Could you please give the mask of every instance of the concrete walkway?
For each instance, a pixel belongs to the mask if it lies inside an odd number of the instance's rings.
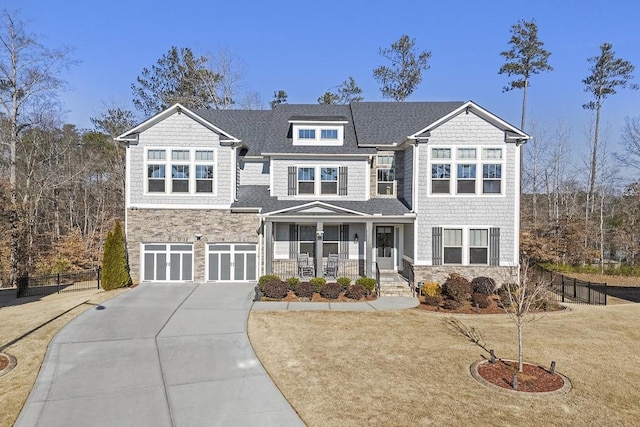
[[[380,311],[406,309],[415,307],[419,305],[418,298],[393,296],[394,297],[380,297],[373,301],[363,302],[287,302],[271,301],[255,302],[252,309],[258,311],[282,311],[286,310],[295,311],[327,310],[334,311]]]
[[[51,343],[35,385],[15,426],[217,426],[299,426],[303,423],[273,383],[254,354],[246,334],[247,317],[252,306],[253,284],[144,284],[82,314],[65,326]]]

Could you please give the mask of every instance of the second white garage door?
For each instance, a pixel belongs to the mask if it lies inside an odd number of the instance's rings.
[[[255,281],[257,277],[257,245],[245,243],[212,243],[207,245],[207,281]]]

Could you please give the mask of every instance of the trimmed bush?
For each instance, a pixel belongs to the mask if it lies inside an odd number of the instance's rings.
[[[311,298],[313,295],[316,289],[314,285],[309,282],[301,282],[296,285],[296,286],[294,290],[295,295],[301,298]]]
[[[443,299],[441,295],[426,295],[424,299],[425,304],[431,306],[437,307],[441,304]]]
[[[368,294],[372,293],[375,289],[377,284],[376,279],[364,277],[361,277],[356,280],[356,285],[360,285],[361,286],[366,290]]]
[[[344,291],[345,290],[349,287],[351,283],[351,279],[348,277],[339,277],[337,280],[337,282],[341,287]]]
[[[428,296],[437,296],[441,295],[442,291],[442,287],[437,283],[433,282],[426,282],[423,284],[422,291],[423,295]]]
[[[315,286],[315,290],[319,293],[321,289],[326,283],[326,279],[325,279],[321,277],[314,277],[309,280],[309,282]]]
[[[442,287],[442,293],[450,298],[462,304],[471,298],[472,288],[470,283],[467,279],[460,275],[456,273],[451,273],[448,277]]]
[[[264,275],[260,277],[258,281],[258,285],[261,291],[264,292],[264,288],[267,282],[269,282],[273,280],[278,281],[280,281],[280,277],[274,274],[270,274],[268,275]]]
[[[288,286],[283,282],[279,280],[274,280],[272,279],[265,284],[263,292],[266,298],[280,299],[285,298],[288,292]]]
[[[328,299],[337,299],[340,294],[342,290],[341,286],[337,283],[327,283],[321,288],[320,293],[321,296]]]
[[[458,309],[462,307],[462,303],[452,299],[445,299],[443,302],[442,307],[445,309],[450,310],[454,310]]]
[[[287,279],[286,282],[287,285],[290,290],[294,290],[300,281],[297,277],[291,277]]]
[[[485,308],[489,307],[490,302],[489,301],[489,296],[483,293],[478,292],[474,292],[472,295],[472,303],[475,308],[476,304],[478,308]]]
[[[345,296],[350,299],[359,300],[366,295],[366,290],[362,285],[356,284],[348,287],[345,293]]]
[[[102,276],[101,285],[104,290],[109,290],[129,286],[132,284],[128,266],[124,235],[119,220],[116,220],[115,225],[113,230],[108,232],[104,247],[102,267]]]
[[[496,291],[496,283],[494,279],[487,277],[475,277],[471,282],[472,289],[474,293],[481,293],[487,295],[493,295]]]

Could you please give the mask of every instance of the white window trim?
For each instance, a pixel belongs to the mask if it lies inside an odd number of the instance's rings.
[[[341,124],[294,124],[292,133],[293,145],[330,146],[342,146],[344,139],[344,125],[340,123]],[[315,130],[315,138],[299,138],[299,130]],[[321,135],[323,130],[337,130],[337,138],[322,138]]]
[[[298,165],[296,169],[296,193],[295,197],[310,197],[310,196],[323,198],[324,197],[330,198],[341,197],[345,196],[339,196],[340,186],[340,166],[336,165]],[[336,174],[337,178],[336,183],[336,192],[328,194],[321,194],[321,187],[322,182],[321,175],[321,170],[324,168],[331,168],[336,169]],[[302,168],[307,168],[314,169],[314,193],[299,193],[299,185],[300,181],[298,178],[298,171]],[[311,181],[303,181],[307,183]]]
[[[195,147],[191,148],[177,147],[145,147],[143,155],[144,157],[143,176],[144,182],[144,190],[143,195],[148,196],[185,196],[206,197],[217,196],[218,169],[217,158],[218,153],[215,147]],[[189,192],[171,192],[172,185],[171,170],[171,164],[189,165]],[[213,165],[213,173],[212,192],[196,192],[196,165]],[[165,165],[165,192],[149,192],[148,165]],[[189,151],[189,161],[171,159],[171,150],[185,151]],[[195,160],[195,151],[213,151],[213,160]],[[148,151],[165,150],[165,160],[148,160]]]
[[[484,225],[478,226],[442,225],[443,234],[444,236],[444,230],[451,229],[455,229],[462,230],[462,260],[461,264],[451,264],[445,263],[444,254],[444,237],[442,241],[441,251],[442,255],[442,265],[449,266],[490,266],[491,243],[490,230],[493,227]],[[470,264],[470,230],[487,230],[487,259],[486,263],[478,263]]]
[[[428,169],[429,173],[428,188],[428,195],[435,197],[506,197],[506,147],[499,145],[486,145],[466,146],[452,145],[450,146],[433,146],[428,149]],[[500,193],[483,193],[483,164],[501,164]],[[458,164],[476,164],[475,185],[475,192],[471,193],[458,193]],[[433,193],[432,164],[450,164],[449,193]],[[432,158],[432,148],[449,148],[451,151],[451,159]],[[493,149],[502,149],[502,154],[501,159],[483,159],[482,156],[484,148]],[[470,159],[458,158],[458,148],[476,148],[476,159]]]

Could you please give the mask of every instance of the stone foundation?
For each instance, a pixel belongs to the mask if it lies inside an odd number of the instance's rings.
[[[512,267],[476,266],[414,266],[414,274],[416,282],[433,282],[443,284],[451,273],[458,273],[470,281],[474,278],[482,276],[493,278],[498,286],[508,282],[517,282],[518,267]]]
[[[135,284],[140,282],[140,269],[141,243],[171,243],[188,242],[194,244],[194,281],[203,281],[205,277],[205,243],[219,242],[240,243],[259,243],[260,221],[256,213],[233,213],[229,210],[175,209],[129,209],[127,213],[127,249],[132,280]],[[196,234],[202,235],[201,240],[197,240]]]

